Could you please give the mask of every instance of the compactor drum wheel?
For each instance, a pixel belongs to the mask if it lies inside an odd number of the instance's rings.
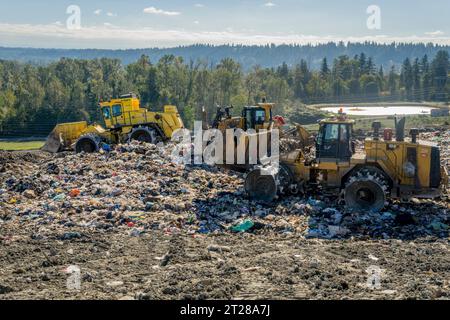
[[[345,202],[347,207],[352,209],[368,211],[379,211],[384,208],[386,201],[386,194],[388,190],[388,184],[383,174],[378,169],[364,169],[351,176],[348,181],[345,187]]]
[[[98,136],[92,135],[87,135],[80,137],[76,143],[75,148],[76,153],[82,153],[80,152],[90,153],[94,153],[99,151],[100,147],[100,139]]]
[[[270,174],[262,174],[262,169],[257,169],[250,172],[247,176],[245,182],[245,189],[250,198],[254,200],[259,201],[270,202],[274,200],[277,194],[277,185],[276,180],[274,176]]]
[[[298,193],[298,189],[296,184],[294,184],[294,176],[289,168],[290,167],[284,166],[286,165],[281,164],[279,168],[278,177],[278,185],[279,193],[282,195],[291,194],[293,195]]]
[[[155,129],[144,127],[140,127],[142,128],[137,128],[133,129],[131,133],[129,135],[129,141],[134,140],[155,144],[159,143],[158,142],[158,135]]]

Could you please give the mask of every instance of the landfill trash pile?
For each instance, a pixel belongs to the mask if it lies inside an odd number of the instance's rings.
[[[170,232],[174,230],[190,232],[197,232],[202,228],[195,215],[194,200],[202,198],[215,197],[218,193],[226,191],[235,191],[242,181],[237,175],[221,173],[215,167],[192,167],[173,164],[170,160],[169,152],[164,152],[149,144],[136,144],[120,145],[109,153],[89,154],[77,154],[69,153],[54,155],[29,153],[15,154],[1,153],[0,198],[3,204],[1,212],[2,223],[25,223],[29,225],[45,225],[47,232],[60,231],[63,235],[65,230],[75,225],[87,229],[107,229],[126,226],[131,229],[157,228]]]
[[[287,153],[294,151],[297,149],[301,149],[303,146],[304,142],[299,139],[289,138],[284,138],[280,139],[279,151],[281,155]]]
[[[295,283],[300,275],[298,270],[329,268],[334,258],[320,256],[327,246],[344,250],[349,257],[362,247],[373,253],[373,241],[388,241],[380,244],[412,241],[425,244],[423,250],[440,251],[437,264],[448,262],[449,202],[446,198],[437,201],[413,199],[410,203],[392,202],[380,213],[351,212],[324,193],[282,198],[270,205],[251,201],[244,196],[243,175],[215,167],[173,164],[170,157],[171,146],[162,149],[150,144],[134,142],[126,145],[116,145],[111,151],[94,154],[61,153],[54,155],[41,152],[0,152],[0,241],[2,245],[0,263],[0,297],[58,297],[56,293],[32,290],[35,281],[44,281],[43,289],[62,284],[61,268],[70,264],[80,264],[89,270],[83,273],[83,281],[90,284],[94,296],[76,296],[80,298],[195,298],[256,298],[291,297],[292,291],[280,291],[293,283],[285,283],[287,273]],[[340,280],[323,289],[316,287],[317,280],[314,274],[304,281],[297,297],[357,297],[345,291],[352,281],[364,281],[363,274],[344,284]],[[444,161],[449,159],[448,132],[423,132],[442,145]],[[249,275],[271,279],[272,287],[254,287],[242,279]],[[145,265],[153,280],[153,285],[138,276],[141,265]],[[270,270],[280,268],[276,264],[287,259],[292,267],[278,273]],[[397,259],[393,253],[385,251],[382,260]],[[58,293],[70,298],[74,295],[62,288]],[[129,278],[120,276],[116,267],[129,274]],[[294,254],[295,250],[306,250],[298,259]],[[272,265],[254,267],[264,262],[267,257]],[[415,286],[411,293],[407,297],[418,297]],[[317,255],[311,253],[311,246],[316,246]],[[359,297],[379,297],[365,293]],[[427,249],[427,243],[434,243],[433,249]],[[278,244],[285,249],[278,252]],[[130,281],[141,285],[127,285]],[[30,288],[23,292],[16,288]],[[19,285],[13,282],[20,277]],[[426,297],[436,294],[433,290]],[[262,248],[270,251],[265,255]]]
[[[435,131],[423,130],[420,136],[423,140],[433,142],[439,144],[440,148],[442,163],[444,165],[450,170],[450,130],[446,129],[443,129]]]
[[[0,180],[0,198],[3,204],[0,214],[3,224],[25,224],[29,226],[46,226],[38,236],[47,236],[54,233],[60,233],[60,237],[66,237],[73,225],[87,230],[99,229],[129,228],[131,233],[137,235],[151,229],[157,229],[173,233],[243,232],[271,232],[294,233],[308,237],[329,238],[368,236],[377,238],[431,236],[440,237],[449,230],[448,203],[444,201],[430,201],[414,199],[410,204],[391,203],[382,213],[366,213],[346,211],[344,207],[337,205],[335,198],[311,194],[304,197],[293,197],[283,198],[271,205],[257,203],[246,199],[242,185],[242,175],[229,171],[221,171],[215,167],[172,164],[169,147],[163,151],[150,144],[119,145],[112,152],[95,154],[77,154],[69,153],[52,156],[40,153],[2,154]],[[246,223],[247,228],[238,229],[238,225]]]

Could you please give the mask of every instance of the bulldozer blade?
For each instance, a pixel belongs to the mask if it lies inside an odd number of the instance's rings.
[[[296,140],[300,142],[301,148],[305,148],[314,145],[314,139],[310,133],[301,125],[297,123],[294,123],[295,127],[292,128],[285,131],[282,131],[282,136],[287,138],[291,138]]]
[[[68,147],[72,146],[74,142],[76,142],[83,133],[87,130],[88,126],[86,121],[80,121],[82,122],[62,123],[57,125],[49,135],[44,146],[40,149],[51,153],[56,153]],[[96,127],[94,124],[92,127]]]
[[[45,151],[51,153],[56,153],[60,150],[62,146],[62,142],[60,137],[57,133],[53,132],[47,137],[47,139],[44,145],[41,149],[43,151]]]

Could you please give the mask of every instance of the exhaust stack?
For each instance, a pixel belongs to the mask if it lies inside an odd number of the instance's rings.
[[[410,131],[410,132],[412,143],[417,143],[417,138],[419,134],[419,130],[416,128],[412,128]]]
[[[406,118],[404,117],[400,118],[396,117],[395,119],[396,137],[396,141],[401,142],[403,142],[405,139],[405,135],[404,131],[405,131]]]
[[[373,135],[373,139],[377,141],[378,140],[379,140],[381,124],[379,121],[376,121],[372,123]]]

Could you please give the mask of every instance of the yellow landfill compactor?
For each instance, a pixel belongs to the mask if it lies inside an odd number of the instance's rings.
[[[131,93],[106,102],[100,102],[99,107],[106,127],[94,123],[90,125],[85,121],[69,123],[58,124],[50,134],[42,150],[50,152],[57,152],[69,149],[73,149],[78,153],[83,152],[90,153],[97,152],[105,144],[113,144],[129,142],[131,140],[143,141],[155,144],[170,139],[174,131],[184,127],[183,122],[179,114],[176,106],[166,105],[163,112],[152,112],[140,107],[140,100],[135,94]]]
[[[380,122],[373,122],[373,136],[365,139],[363,148],[356,149],[356,142],[352,136],[354,121],[346,118],[345,114],[341,113],[334,118],[322,120],[316,142],[315,155],[307,155],[302,148],[281,157],[279,169],[256,167],[246,175],[245,190],[252,199],[264,201],[271,201],[281,194],[300,193],[310,190],[324,194],[339,196],[344,200],[347,207],[358,210],[369,210],[378,211],[382,209],[389,198],[407,200],[413,197],[422,198],[434,198],[440,196],[442,190],[448,186],[448,174],[445,167],[441,166],[440,151],[438,147],[429,142],[418,140],[418,129],[411,129],[409,139],[404,137],[405,117],[396,123],[396,140],[392,139],[391,134],[383,134],[384,138],[380,137]]]

